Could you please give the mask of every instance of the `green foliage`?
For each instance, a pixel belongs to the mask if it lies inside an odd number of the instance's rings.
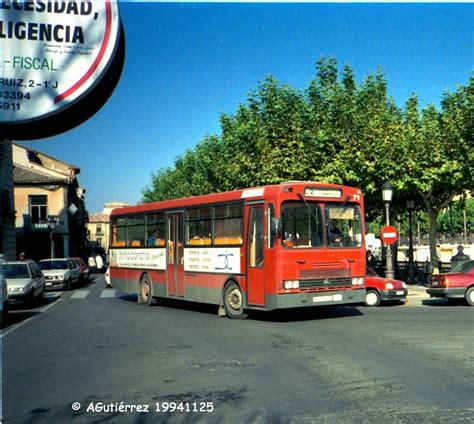
[[[458,235],[464,231],[464,211],[466,215],[467,231],[474,231],[474,199],[468,199],[466,200],[456,201],[452,203],[451,208],[442,211],[439,216],[437,223],[438,223],[438,231],[447,234],[453,233]]]
[[[367,220],[380,221],[383,211],[380,186],[390,180],[396,189],[393,206],[397,214],[404,214],[406,199],[416,199],[418,209],[425,209],[429,219],[434,247],[437,217],[455,196],[473,188],[474,150],[473,140],[474,128],[474,75],[470,79],[468,85],[459,87],[454,93],[445,93],[439,111],[432,104],[420,111],[417,95],[412,93],[402,110],[387,93],[387,81],[381,68],[366,77],[357,85],[352,68],[346,64],[340,76],[336,60],[332,58],[322,58],[317,62],[315,77],[304,92],[279,83],[271,75],[248,95],[247,101],[239,105],[235,114],[221,116],[221,136],[209,136],[175,160],[174,167],[160,170],[152,176],[151,186],[143,191],[144,202],[216,192],[293,180],[309,180],[358,186],[365,194]]]

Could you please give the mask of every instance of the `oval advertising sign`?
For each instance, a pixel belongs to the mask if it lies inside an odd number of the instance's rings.
[[[29,1],[7,0],[0,3],[0,124],[20,124],[43,119],[49,116],[54,115],[75,103],[94,88],[106,72],[116,50],[121,32],[118,3],[106,0],[82,1]]]

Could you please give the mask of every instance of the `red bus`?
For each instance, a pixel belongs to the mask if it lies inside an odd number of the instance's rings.
[[[365,273],[364,212],[362,192],[357,188],[308,182],[286,183],[182,199],[165,201],[115,209],[111,215],[110,272],[111,283],[118,291],[138,294],[139,303],[150,306],[156,298],[173,298],[219,305],[229,318],[244,318],[246,309],[266,310],[323,305],[338,305],[360,303],[365,301],[364,277]]]

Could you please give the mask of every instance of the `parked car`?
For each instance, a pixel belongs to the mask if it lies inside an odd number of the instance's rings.
[[[3,327],[7,324],[8,318],[8,311],[9,307],[8,296],[7,285],[4,272],[3,271],[3,267],[2,265],[5,261],[2,259],[0,259],[0,282],[1,304],[1,321],[0,326]]]
[[[80,273],[79,267],[73,259],[69,258],[60,258],[58,259],[47,259],[39,261],[39,265],[45,276],[45,285],[46,289],[51,289],[58,288],[67,290],[71,289],[73,285],[79,285]]]
[[[408,292],[406,284],[402,281],[391,279],[381,277],[374,273],[369,273],[366,277],[365,281],[366,295],[364,304],[367,306],[377,306],[382,302],[406,302]]]
[[[7,285],[8,293],[8,299],[9,303],[20,302],[26,303],[30,307],[34,305],[35,301],[44,299],[45,283],[45,278],[37,263],[31,260],[25,260],[23,261],[7,261],[2,266]]]
[[[76,262],[79,267],[80,271],[80,281],[81,283],[88,282],[89,280],[90,271],[88,266],[82,258],[74,257],[75,258],[71,258]]]
[[[468,260],[457,264],[449,273],[433,275],[430,277],[427,292],[431,297],[440,298],[446,298],[449,300],[460,299],[464,299],[470,306],[474,306],[474,260]]]

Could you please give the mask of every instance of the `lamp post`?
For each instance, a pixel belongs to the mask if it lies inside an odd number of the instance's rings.
[[[415,204],[414,200],[407,200],[406,205],[409,215],[409,248],[408,252],[409,256],[408,273],[408,283],[413,285],[414,281],[414,272],[413,237],[413,212]]]
[[[53,233],[56,227],[57,221],[57,219],[55,217],[51,216],[48,219],[48,225],[50,232],[50,247],[51,259],[54,259],[55,255],[54,250],[55,252],[55,246],[54,242]]]
[[[390,182],[386,182],[382,187],[382,197],[385,204],[386,220],[386,225],[388,226],[390,225],[389,210],[389,206],[393,196],[393,192],[394,186]],[[392,254],[392,250],[390,245],[386,244],[386,266],[385,277],[393,279],[394,277],[394,272]]]

